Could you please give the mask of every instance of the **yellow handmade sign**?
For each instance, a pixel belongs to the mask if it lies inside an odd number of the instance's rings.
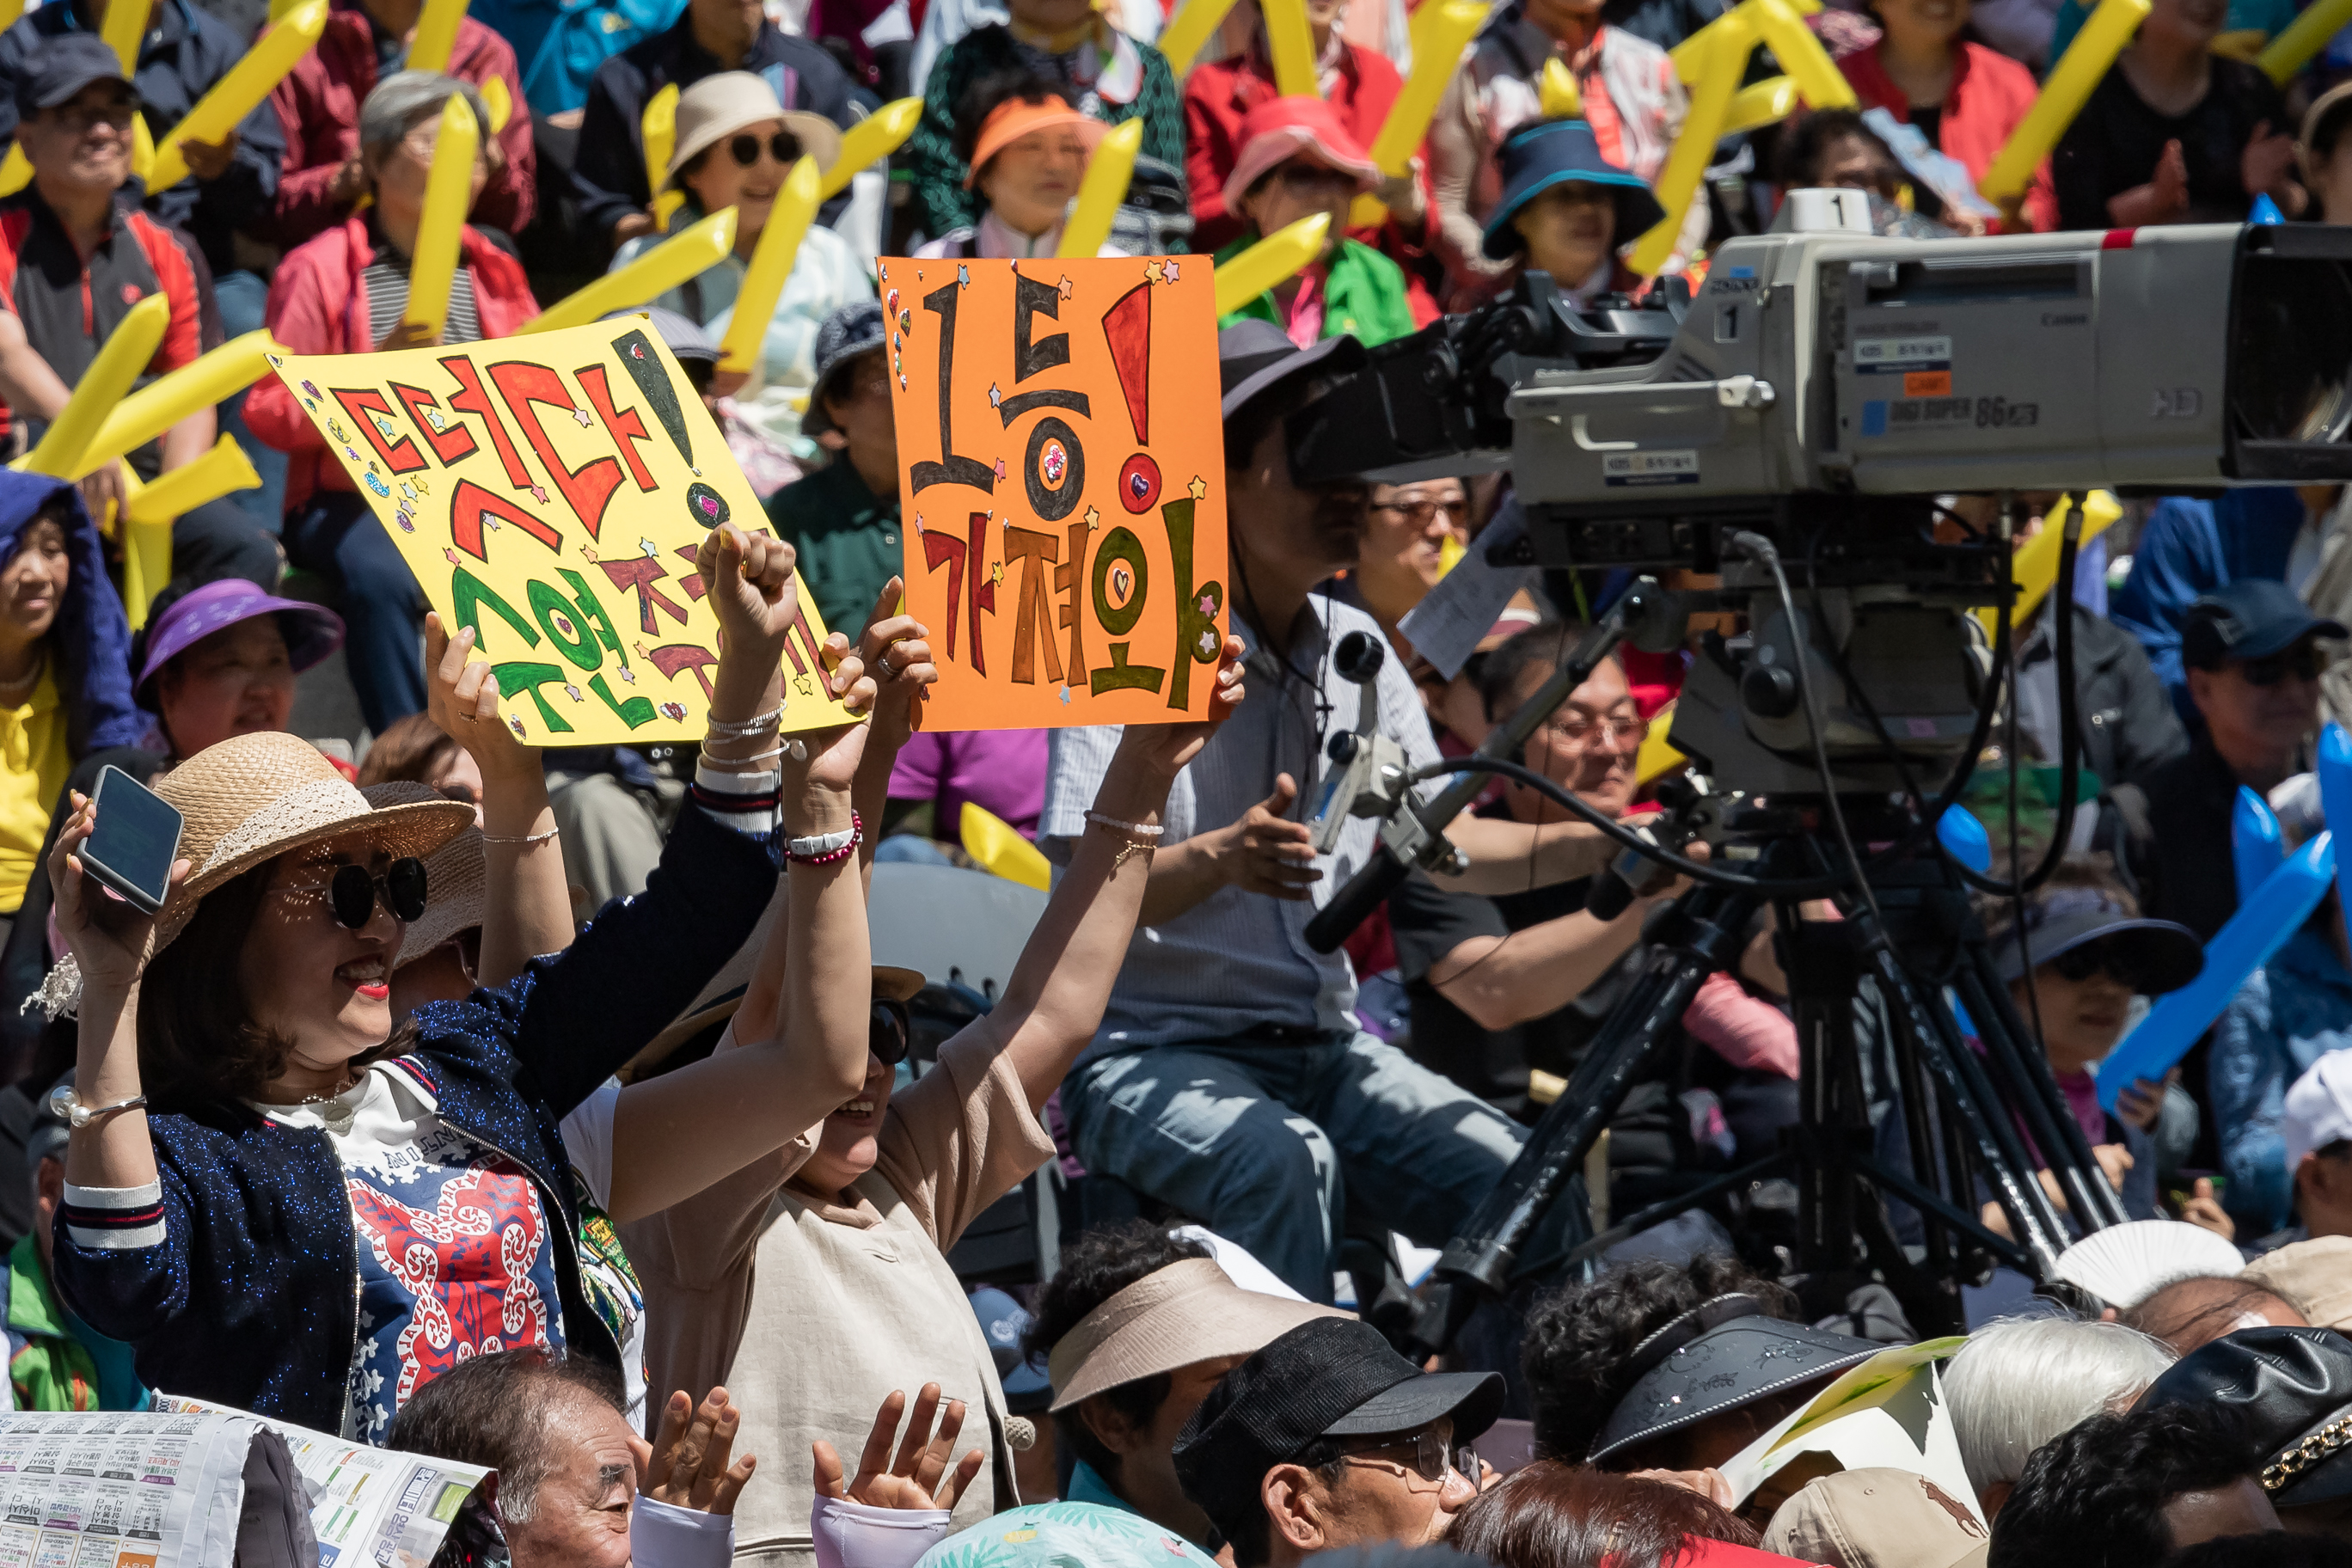
[[[925,724],[942,731],[1167,722],[1206,716],[1226,622],[1226,537],[1222,430],[1205,413],[1219,401],[1213,282],[1205,258],[884,261],[882,278],[903,503],[914,527],[903,535],[908,610],[926,626],[939,675]]]
[[[516,734],[532,745],[694,741],[704,733],[719,630],[694,560],[709,528],[724,521],[754,528],[764,521],[761,505],[677,363],[643,321],[624,321],[457,346],[348,356],[271,356],[271,365],[366,499],[447,626],[475,626],[500,687],[502,713]],[[825,695],[820,650],[827,630],[797,581],[802,616],[786,646],[783,727],[788,732],[843,722],[840,707]]]

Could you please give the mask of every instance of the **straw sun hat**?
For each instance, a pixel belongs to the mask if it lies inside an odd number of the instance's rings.
[[[190,875],[173,892],[157,918],[154,951],[158,952],[184,930],[204,897],[239,875],[289,851],[331,839],[364,834],[394,858],[428,856],[473,823],[473,807],[439,797],[377,809],[310,743],[287,732],[268,731],[235,737],[202,751],[159,779],[154,790],[184,816],[180,857],[191,862]],[[78,1003],[81,982],[78,966],[69,955],[52,971],[37,997],[50,1018],[70,1011]]]
[[[661,174],[658,190],[668,187],[695,155],[749,126],[772,120],[781,121],[823,173],[831,169],[843,150],[841,129],[821,115],[785,109],[766,79],[747,70],[717,72],[694,84],[678,100],[675,113],[677,141],[671,158]]]
[[[399,956],[399,968],[433,953],[467,930],[482,924],[488,881],[486,839],[469,813],[465,826],[424,858],[426,874],[427,903],[423,916],[406,927]],[[379,810],[435,803],[451,804],[440,792],[420,782],[399,780],[366,786],[360,791],[370,805]]]

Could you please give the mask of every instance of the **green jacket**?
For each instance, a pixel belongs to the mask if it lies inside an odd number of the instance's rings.
[[[1326,265],[1326,300],[1322,337],[1351,333],[1369,347],[1412,333],[1416,329],[1402,270],[1391,258],[1360,242],[1343,237]],[[1219,318],[1220,329],[1244,319],[1256,319],[1285,325],[1271,290]],[[1259,237],[1253,228],[1217,252],[1213,259],[1220,267],[1258,242]]]
[[[855,642],[865,626],[876,601],[889,579],[903,571],[901,514],[898,498],[876,498],[847,457],[837,455],[826,466],[774,493],[765,506],[779,538],[795,547],[797,566],[828,632],[839,631]]]
[[[17,1410],[66,1411],[146,1409],[150,1397],[137,1377],[131,1346],[100,1336],[60,1305],[42,1262],[35,1237],[29,1234],[18,1240],[0,1271],[0,1316],[4,1316],[14,1404]]]

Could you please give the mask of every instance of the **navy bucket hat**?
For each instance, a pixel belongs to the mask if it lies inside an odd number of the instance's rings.
[[[1525,242],[1511,224],[1518,211],[1542,192],[1562,184],[1581,183],[1607,187],[1615,199],[1617,244],[1625,244],[1664,220],[1666,215],[1644,181],[1626,168],[1612,163],[1602,154],[1590,123],[1580,120],[1559,120],[1535,124],[1515,133],[1504,143],[1499,155],[1503,194],[1485,232],[1482,251],[1489,259],[1505,260],[1525,249]]]

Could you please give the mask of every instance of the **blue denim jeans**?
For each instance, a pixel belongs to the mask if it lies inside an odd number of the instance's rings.
[[[1240,1244],[1309,1300],[1328,1303],[1348,1202],[1424,1247],[1442,1244],[1502,1176],[1525,1140],[1525,1131],[1498,1110],[1366,1032],[1303,1044],[1234,1039],[1156,1047],[1093,1060],[1066,1079],[1061,1096],[1078,1156],[1088,1170],[1112,1175]]]

